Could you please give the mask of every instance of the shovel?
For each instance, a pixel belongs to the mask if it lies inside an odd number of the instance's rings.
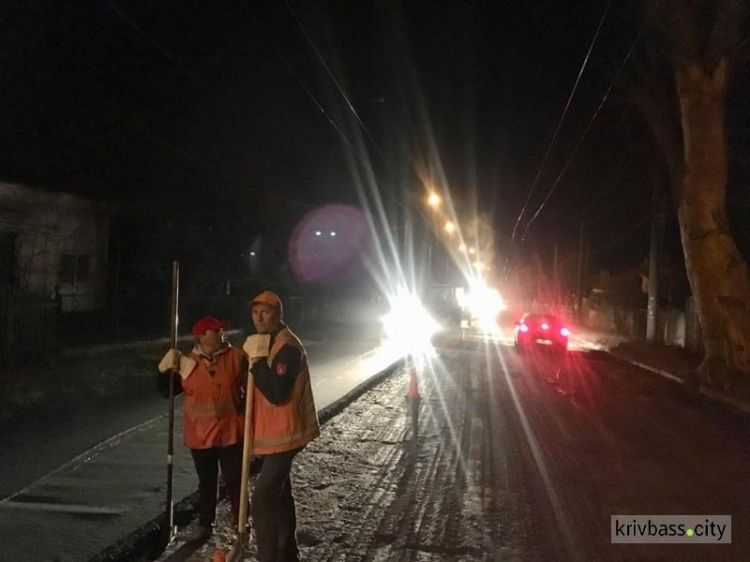
[[[247,535],[246,531],[248,515],[247,511],[248,505],[248,488],[250,455],[252,450],[253,438],[251,428],[251,423],[253,411],[254,379],[252,373],[248,370],[248,376],[246,398],[244,432],[242,467],[240,498],[238,524],[238,535],[235,543],[226,559],[227,562],[239,562],[243,559],[247,543]]]

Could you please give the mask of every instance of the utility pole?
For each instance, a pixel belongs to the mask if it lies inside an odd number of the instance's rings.
[[[409,224],[409,218],[407,213],[404,221],[403,240],[403,252],[404,260],[408,256],[410,247],[410,237],[411,239]]]
[[[583,286],[584,268],[585,230],[585,223],[582,221],[580,225],[579,238],[578,263],[577,280],[576,305],[576,313],[578,321],[583,323]]]
[[[556,239],[554,244],[553,265],[553,293],[552,291],[553,299],[553,305],[556,311],[558,310],[560,305],[559,301],[559,297],[561,293],[559,286],[559,272],[558,249],[558,240]]]
[[[652,206],[648,284],[647,325],[647,331],[646,336],[647,342],[652,344],[657,343],[659,339],[657,334],[658,326],[658,288],[660,243],[664,225],[664,219],[661,206],[660,189],[660,177],[657,166],[654,166],[654,186],[652,194]]]
[[[427,285],[431,285],[434,283],[433,274],[433,238],[432,233],[429,233],[427,245],[428,254],[427,265]]]

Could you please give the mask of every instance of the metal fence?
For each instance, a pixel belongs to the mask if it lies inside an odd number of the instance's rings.
[[[12,288],[2,287],[0,293],[0,363],[5,364],[30,354],[42,354],[48,352],[56,346],[59,315],[59,308],[57,303],[52,300],[26,295]]]
[[[64,314],[61,318],[60,343],[69,346],[76,346],[116,342],[144,340],[165,337],[169,334],[170,316],[170,303],[168,298],[162,295],[156,296],[122,296],[111,299],[107,308],[99,311]],[[187,333],[194,322],[204,316],[211,316],[228,321],[233,328],[248,328],[250,320],[245,297],[228,296],[180,297],[178,313],[180,334]]]
[[[590,328],[612,333],[617,333],[633,339],[646,340],[647,310],[639,308],[618,307],[596,299],[584,299],[583,316],[583,324]],[[678,309],[659,309],[658,316],[657,337],[659,342],[668,345],[674,345],[697,351],[701,351],[700,323],[691,297],[687,302],[685,311]]]
[[[4,365],[50,354],[61,347],[72,347],[141,340],[165,337],[169,334],[169,299],[162,297],[124,297],[111,301],[106,309],[82,312],[62,312],[58,301],[25,294],[13,288],[0,287],[0,364]],[[194,322],[202,316],[210,315],[228,321],[233,328],[249,329],[250,319],[245,298],[236,296],[182,297],[179,308],[180,333],[187,333]]]

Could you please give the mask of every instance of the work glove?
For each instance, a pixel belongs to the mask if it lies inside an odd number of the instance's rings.
[[[197,362],[189,357],[183,356],[179,350],[173,348],[168,350],[158,365],[158,369],[161,373],[165,373],[168,371],[177,371],[183,380],[188,378],[197,364]]]
[[[159,373],[164,373],[171,370],[174,371],[178,371],[180,368],[180,364],[181,354],[179,350],[173,348],[168,350],[161,360],[158,366]]]
[[[268,357],[270,350],[270,334],[256,334],[248,336],[243,346],[243,350],[251,360]]]

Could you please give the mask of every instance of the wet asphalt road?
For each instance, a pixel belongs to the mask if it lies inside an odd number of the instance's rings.
[[[532,508],[528,536],[540,546],[534,559],[611,560],[748,560],[750,532],[750,419],[689,393],[681,385],[613,358],[605,353],[576,347],[563,358],[541,349],[518,355],[511,347],[487,343],[465,342],[458,347],[480,364],[475,402],[483,411],[485,463],[493,467],[482,487],[502,490],[516,464],[519,485]],[[730,515],[732,519],[732,544],[687,545],[665,544],[611,544],[610,525],[612,515],[660,515]],[[501,502],[503,493],[493,494]]]
[[[425,509],[412,523],[427,533],[424,540],[443,542],[441,560],[468,559],[494,560],[493,553],[502,552],[511,560],[738,560],[748,551],[750,488],[749,420],[686,394],[679,385],[616,360],[603,353],[574,348],[563,361],[556,355],[535,351],[520,355],[502,342],[471,340],[453,342],[443,350],[444,386],[436,376],[427,406],[441,411],[431,421],[448,440],[437,446],[442,456],[423,459],[431,475],[412,491],[408,473],[398,468],[404,455],[394,455],[385,470],[408,480],[394,481],[381,477],[383,490],[396,493],[392,510],[381,498],[372,512],[383,518],[371,523],[374,545],[350,544],[358,552],[410,554],[397,545],[403,533],[404,548],[420,549],[409,527],[414,505],[435,505],[449,513],[467,509],[459,486],[473,478],[469,508],[480,511],[471,524],[483,526],[481,545],[466,539],[463,520],[452,518],[449,535],[424,525]],[[160,510],[157,499],[163,494],[163,446],[165,431],[163,418],[135,430],[118,442],[0,507],[0,560],[85,560]],[[731,514],[733,545],[611,545],[610,516],[626,514]],[[312,365],[330,363],[330,379],[315,381],[317,397],[333,391],[344,393],[347,383],[354,385],[374,359],[366,347],[356,350],[313,345],[309,346]],[[403,397],[399,394],[386,401],[381,397],[373,403],[386,408],[401,425],[395,430],[384,428],[383,448],[398,447],[403,430]],[[194,489],[192,467],[183,450],[180,491],[187,494]],[[445,519],[438,513],[429,518],[440,528]],[[347,368],[357,373],[355,379],[341,380]],[[133,478],[130,484],[117,477],[118,470]],[[75,478],[87,470],[101,478]],[[148,447],[155,451],[151,460],[143,453]],[[448,502],[444,494],[449,488],[455,497]],[[309,541],[324,546],[325,536]],[[323,528],[331,523],[324,516],[319,522]],[[342,481],[354,478],[355,474],[341,474]],[[402,492],[414,501],[397,500]],[[379,423],[381,417],[361,412]]]

